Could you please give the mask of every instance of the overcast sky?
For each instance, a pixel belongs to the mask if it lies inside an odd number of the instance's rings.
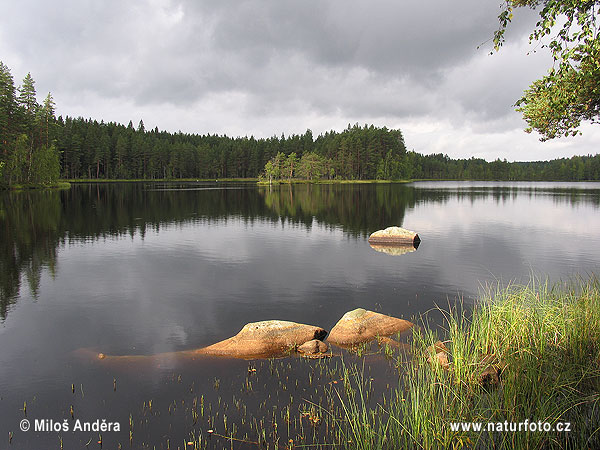
[[[93,0],[0,0],[0,60],[10,67],[17,86],[29,71],[35,80],[40,101],[51,90],[59,114],[135,124],[142,118],[147,129],[264,137],[312,131],[315,136],[331,129],[340,130],[356,122],[401,129],[408,148],[423,153],[445,153],[452,157],[482,157],[486,159],[537,160],[598,152],[600,126],[583,126],[583,136],[540,143],[538,135],[523,133],[525,124],[512,105],[533,80],[544,75],[552,62],[546,50],[528,44],[528,36],[536,21],[538,13],[519,9],[507,35],[508,44],[492,56],[490,39],[498,26],[499,0],[462,0],[457,2],[426,0],[213,0]]]

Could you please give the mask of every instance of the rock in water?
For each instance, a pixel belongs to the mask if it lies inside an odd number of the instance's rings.
[[[445,370],[450,368],[448,357],[449,351],[442,341],[437,341],[436,343],[428,347],[427,350],[429,354],[427,359],[429,363],[437,363],[441,365]]]
[[[389,246],[392,245],[397,245],[412,244],[418,246],[420,239],[417,233],[395,226],[374,232],[370,235],[368,241],[371,244],[376,244]]]
[[[315,339],[298,346],[297,351],[302,354],[307,355],[316,355],[326,353],[328,349],[327,343],[317,339]]]
[[[197,349],[162,353],[151,355],[107,355],[88,349],[80,349],[75,352],[78,356],[107,363],[120,363],[128,365],[137,365],[143,363],[149,363],[159,366],[167,366],[178,360],[194,360],[205,355],[247,359],[280,357],[290,353],[306,343],[305,353],[310,351],[327,352],[327,345],[320,341],[326,337],[327,331],[319,327],[280,320],[271,320],[246,324],[237,335],[209,346]],[[319,343],[309,342],[317,339]]]
[[[359,308],[352,311],[347,312],[336,324],[331,331],[328,338],[328,342],[343,346],[348,345],[353,345],[369,341],[378,337],[389,336],[409,329],[413,326],[412,322]]]
[[[271,320],[246,324],[237,335],[207,347],[196,350],[198,354],[225,356],[240,358],[253,358],[282,356],[309,341],[324,339],[328,332],[323,329],[315,326],[280,320]]]

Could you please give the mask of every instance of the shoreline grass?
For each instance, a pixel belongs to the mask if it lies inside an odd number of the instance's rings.
[[[343,179],[333,180],[325,180],[327,179],[317,180],[294,179],[290,180],[275,180],[271,182],[262,180],[257,181],[257,185],[262,186],[277,186],[281,185],[304,184],[357,184],[403,184],[412,182],[416,180],[347,180]]]
[[[15,184],[8,186],[6,186],[5,190],[20,191],[30,190],[53,189],[59,189],[57,190],[70,189],[71,187],[71,183],[67,181],[61,180],[56,182],[48,184]]]
[[[412,342],[412,358],[398,359],[399,384],[386,401],[375,406],[368,406],[360,395],[341,397],[343,438],[348,448],[401,448],[424,449],[434,448],[563,449],[597,448],[600,441],[600,283],[597,277],[565,284],[550,286],[533,282],[526,286],[512,286],[484,295],[471,314],[453,311],[446,314],[446,342],[450,364],[447,369],[437,362],[431,346],[439,339],[436,333],[426,327],[415,333]],[[570,422],[571,432],[545,431],[497,431],[498,424],[525,423],[548,422],[553,429],[559,422]],[[453,431],[449,425],[454,422],[483,423],[484,431]],[[355,369],[351,369],[353,386],[365,386],[366,382]],[[488,375],[496,373],[498,379],[485,382],[486,369]],[[492,423],[492,429],[487,430],[488,423]]]
[[[72,183],[137,183],[141,182],[154,183],[163,183],[167,182],[171,183],[184,182],[254,182],[258,180],[257,178],[217,178],[219,179],[212,178],[208,179],[196,178],[183,178],[147,179],[85,179],[69,179],[63,180]]]
[[[273,180],[271,184],[270,182],[255,177],[251,178],[220,178],[216,179],[210,178],[183,178],[179,179],[175,178],[147,179],[94,179],[96,178],[66,179],[60,181],[74,184],[97,183],[138,183],[142,182],[151,183],[203,182],[245,182],[249,183],[254,182],[259,186],[301,184],[404,184],[417,182],[440,181],[438,182],[458,181],[481,182],[485,181],[490,182],[518,182],[522,181],[539,182],[535,180],[491,180],[469,179],[432,179],[428,178],[416,179],[392,180],[380,180],[376,179],[362,180],[349,180],[345,179],[329,180],[325,179],[313,180],[294,179],[292,180]],[[592,183],[597,181],[581,181],[582,184],[588,182]],[[563,181],[551,181],[558,183]],[[547,181],[538,181],[542,183]]]
[[[141,182],[156,183],[163,183],[168,182],[172,183],[183,182],[255,182],[260,186],[277,185],[304,184],[355,184],[394,183],[409,183],[415,181],[427,181],[425,180],[349,180],[344,179],[332,180],[321,179],[317,180],[294,179],[292,180],[275,180],[271,183],[257,178],[221,178],[217,179],[189,178],[175,179],[177,178],[157,179],[91,179],[84,178],[80,179],[69,179],[63,180],[72,183],[137,183]]]

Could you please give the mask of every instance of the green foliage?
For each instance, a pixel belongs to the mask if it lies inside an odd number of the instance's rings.
[[[276,167],[270,159],[266,164],[264,169],[265,173],[265,177],[269,180],[269,183],[272,183],[273,179],[277,179],[278,177],[278,172],[276,169]]]
[[[407,179],[411,177],[407,175],[405,167],[402,163],[402,159],[394,156],[390,150],[383,159],[379,161],[377,172],[377,179],[388,180],[397,180],[403,178],[403,175]]]
[[[453,448],[537,449],[599,448],[600,417],[598,413],[600,381],[600,284],[596,278],[550,287],[546,285],[512,286],[487,295],[478,302],[472,314],[462,311],[445,312],[446,345],[450,364],[447,370],[437,363],[432,348],[438,337],[427,325],[413,332],[412,359],[401,358],[398,362],[400,375],[398,389],[385,401],[373,408],[362,395],[352,394],[343,399],[337,394],[342,403],[343,434],[347,448],[399,448],[410,449]],[[450,423],[503,424],[507,423],[548,422],[553,427],[559,422],[571,422],[571,431],[501,432],[485,429],[481,432],[451,429]],[[358,394],[367,390],[368,381],[358,370],[350,370],[350,384]],[[482,383],[482,373],[491,367],[499,376],[497,384]]]
[[[313,152],[309,152],[304,154],[300,160],[299,165],[297,171],[300,177],[308,180],[319,179],[324,175],[325,171],[325,159]]]
[[[563,136],[577,135],[582,121],[598,122],[600,110],[600,38],[598,34],[597,21],[600,5],[600,0],[507,0],[499,17],[500,26],[494,37],[494,44],[496,51],[502,46],[506,29],[513,16],[513,8],[520,7],[539,8],[540,18],[530,36],[530,42],[539,41],[550,50],[555,63],[547,75],[533,83],[516,104],[529,126],[526,131],[537,130],[541,135],[541,141]],[[545,38],[549,36],[549,42],[545,43]]]
[[[17,109],[16,94],[13,78],[8,67],[0,61],[0,144],[4,150],[2,153],[6,154],[13,138],[15,133]]]
[[[138,126],[99,122],[91,119],[55,117],[55,103],[50,93],[41,105],[33,105],[35,86],[31,75],[25,76],[18,100],[10,70],[0,62],[0,161],[5,162],[2,184],[46,184],[55,178],[57,165],[53,157],[58,157],[59,179],[170,179],[261,178],[272,183],[295,179],[364,180],[450,179],[505,180],[554,180],[567,181],[600,180],[600,156],[584,156],[546,162],[514,163],[498,160],[489,163],[477,158],[453,160],[442,154],[423,155],[406,149],[401,131],[383,127],[351,125],[341,132],[329,131],[314,138],[310,129],[303,134],[263,139],[161,132],[157,128],[147,130],[141,120]],[[556,112],[558,122],[562,116],[555,97],[536,94],[535,99],[541,106],[533,111],[551,110]],[[598,89],[598,84],[591,80],[586,84],[574,80],[578,87],[569,90],[571,96],[580,91],[584,85],[590,90]],[[534,120],[546,120],[549,116],[541,114]],[[564,110],[569,109],[570,102],[564,102]]]
[[[286,177],[288,181],[293,178],[296,170],[297,170],[298,160],[297,153],[293,152],[288,155],[283,164],[283,173],[282,175]]]
[[[35,83],[30,73],[28,73],[23,80],[23,84],[19,88],[20,95],[19,93],[18,101],[19,105],[23,108],[27,115],[33,118],[39,106],[37,102],[36,96]]]
[[[35,83],[30,73],[25,77],[17,98],[13,80],[9,70],[4,64],[0,62],[0,159],[4,168],[0,173],[0,183],[4,185],[41,185],[45,186],[56,183],[60,175],[60,156],[53,142],[57,132],[55,114],[55,105],[50,92],[46,98],[43,105],[38,105],[36,98]]]
[[[32,156],[31,175],[29,182],[34,184],[49,185],[58,180],[60,172],[59,155],[54,146],[47,147],[43,146],[36,151]]]
[[[8,182],[9,185],[14,183],[19,184],[26,183],[28,176],[28,168],[29,140],[27,135],[22,134],[17,139],[14,145],[14,148],[8,158],[7,170]]]

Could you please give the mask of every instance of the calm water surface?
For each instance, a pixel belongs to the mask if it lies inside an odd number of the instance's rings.
[[[600,257],[600,183],[534,183],[423,182],[406,185],[343,185],[258,187],[253,184],[200,183],[75,185],[70,191],[0,193],[0,448],[4,448],[12,431],[12,448],[60,448],[60,438],[67,448],[100,448],[98,432],[20,432],[19,423],[26,415],[33,425],[36,418],[73,423],[69,409],[73,406],[75,419],[120,422],[120,433],[102,433],[102,448],[130,447],[130,416],[134,448],[175,448],[210,428],[227,435],[233,422],[240,419],[239,398],[243,398],[249,415],[263,428],[277,420],[277,408],[292,401],[297,416],[309,401],[319,402],[316,384],[327,385],[321,366],[338,362],[317,362],[288,358],[274,362],[207,359],[193,362],[163,361],[159,367],[143,361],[114,367],[85,357],[82,348],[113,355],[149,354],[202,347],[234,335],[247,322],[271,319],[289,320],[331,328],[344,313],[359,306],[410,319],[458,300],[471,305],[487,283],[527,282],[533,275],[558,281],[598,272]],[[367,242],[369,233],[394,224],[417,231],[423,241],[418,250],[398,257],[374,251]],[[383,386],[394,379],[393,368],[376,358],[370,362]],[[212,410],[197,419],[192,412],[195,398]],[[237,436],[255,439],[253,428],[238,422]],[[230,442],[208,440],[208,448],[229,448]],[[251,375],[254,388],[243,390]],[[223,414],[229,417],[228,431],[223,422]],[[287,380],[276,374],[285,368]],[[248,365],[258,370],[249,376]]]

